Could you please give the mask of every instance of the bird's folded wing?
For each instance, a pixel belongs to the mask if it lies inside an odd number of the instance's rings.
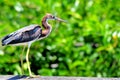
[[[28,30],[29,27],[24,28],[12,33],[8,35],[2,39],[2,43],[3,45],[12,44],[22,43],[31,41],[35,40],[41,35],[42,31],[41,27],[40,26],[36,26],[36,27],[29,29]],[[26,30],[25,31],[25,29],[26,29]]]

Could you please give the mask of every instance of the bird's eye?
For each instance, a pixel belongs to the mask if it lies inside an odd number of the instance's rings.
[[[52,16],[52,18],[55,18],[55,16]]]

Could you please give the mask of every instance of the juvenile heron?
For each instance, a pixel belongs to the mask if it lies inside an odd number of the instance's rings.
[[[38,40],[40,40],[47,37],[50,33],[52,29],[52,27],[48,24],[48,20],[55,20],[65,22],[65,21],[61,19],[50,14],[46,14],[43,18],[42,21],[42,25],[44,28],[44,30],[42,30],[42,28],[38,25],[36,24],[27,26],[16,31],[11,33],[12,34],[10,34],[6,36],[2,39],[2,46],[9,45],[16,45],[27,44],[28,46],[27,52],[26,55],[26,60],[29,73],[30,78],[31,77],[34,77],[34,75],[32,75],[30,65],[28,56],[29,54],[30,47],[32,43]]]

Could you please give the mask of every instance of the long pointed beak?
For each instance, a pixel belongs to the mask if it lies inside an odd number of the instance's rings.
[[[65,20],[61,19],[57,17],[54,19],[61,22],[68,22]]]

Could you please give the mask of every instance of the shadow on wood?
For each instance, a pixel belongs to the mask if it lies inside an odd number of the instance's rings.
[[[20,79],[27,78],[27,76],[23,75],[22,76],[19,75],[13,76],[10,78],[6,80],[16,80]]]

